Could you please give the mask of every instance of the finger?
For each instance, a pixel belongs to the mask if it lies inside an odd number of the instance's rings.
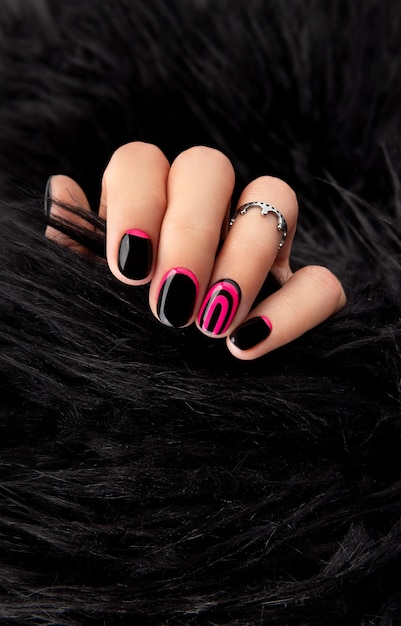
[[[234,170],[228,158],[217,150],[202,146],[196,146],[180,154],[172,164],[168,179],[168,206],[161,231],[157,266],[150,290],[150,305],[153,312],[162,322],[169,326],[182,327],[192,322],[198,309],[211,275],[224,219],[234,185]]]
[[[210,286],[200,310],[197,320],[197,324],[201,331],[213,337],[226,336],[233,327],[246,317],[272,266],[277,268],[275,275],[283,283],[291,274],[289,258],[298,215],[298,205],[295,193],[285,182],[277,178],[265,176],[252,181],[244,190],[239,200],[239,207],[250,202],[261,201],[272,206],[284,216],[287,224],[287,235],[283,247],[279,250],[283,235],[283,231],[278,230],[279,218],[275,213],[261,214],[261,208],[254,206],[245,215],[238,215],[217,258],[211,279]]]
[[[110,270],[122,282],[134,285],[144,284],[150,281],[154,272],[161,225],[167,205],[166,190],[169,163],[161,150],[154,145],[140,142],[132,142],[121,147],[114,153],[104,173],[102,184],[102,192],[100,204],[100,215],[107,218],[106,254]]]
[[[86,195],[79,185],[70,177],[62,175],[54,175],[48,179],[45,192],[45,204],[44,208],[46,217],[56,224],[66,224],[87,230],[94,230],[94,228],[83,216],[73,212],[67,208],[70,207],[90,212],[90,207]],[[83,246],[53,225],[49,224],[46,229],[45,236],[80,253],[89,253],[88,249]]]
[[[292,341],[322,322],[342,308],[346,302],[345,294],[340,282],[327,268],[319,266],[306,266],[294,273],[280,289],[257,306],[243,323],[231,333],[227,340],[228,349],[236,357],[243,360],[255,359]]]

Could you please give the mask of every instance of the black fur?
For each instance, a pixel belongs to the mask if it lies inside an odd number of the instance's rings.
[[[401,10],[396,1],[275,0],[163,1],[116,0],[3,2],[0,12],[1,150],[0,346],[1,350],[0,491],[0,623],[34,626],[227,624],[392,626],[400,623],[401,526],[400,313],[401,304],[400,173]],[[293,258],[294,268],[309,263],[327,264],[344,282],[349,302],[345,310],[299,340],[253,363],[234,361],[221,342],[210,341],[193,329],[173,332],[153,319],[147,305],[147,288],[130,289],[116,282],[103,263],[62,248],[44,238],[42,196],[47,176],[60,172],[72,175],[85,187],[95,209],[103,167],[118,144],[137,139],[154,142],[171,158],[194,143],[217,146],[231,158],[237,173],[236,195],[254,177],[267,172],[284,178],[297,190],[301,211]]]

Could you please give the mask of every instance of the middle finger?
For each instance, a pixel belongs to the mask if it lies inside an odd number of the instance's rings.
[[[218,150],[201,146],[196,146],[181,153],[171,165],[167,186],[167,209],[161,228],[157,264],[150,289],[150,305],[153,312],[165,325],[176,327],[185,327],[193,321],[202,300],[212,272],[220,236],[221,229],[234,186],[234,170],[228,158]]]

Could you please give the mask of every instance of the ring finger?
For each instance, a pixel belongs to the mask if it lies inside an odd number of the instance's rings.
[[[298,205],[295,193],[284,181],[274,177],[264,176],[251,182],[244,190],[239,200],[240,207],[249,203],[254,203],[244,215],[238,214],[215,264],[210,286],[197,319],[197,324],[201,331],[211,336],[220,337],[228,334],[234,325],[238,325],[247,315],[270,270],[274,265],[274,272],[279,281],[283,283],[290,277],[289,257],[298,215]],[[266,215],[261,214],[261,206],[270,210]],[[281,216],[285,216],[286,230],[281,223]],[[258,202],[264,198],[269,205]]]

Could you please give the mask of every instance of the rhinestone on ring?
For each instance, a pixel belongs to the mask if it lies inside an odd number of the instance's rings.
[[[238,215],[245,215],[249,209],[254,208],[259,208],[262,216],[264,216],[270,213],[274,213],[277,218],[277,229],[282,233],[282,238],[279,244],[278,249],[280,250],[283,246],[285,242],[287,235],[287,224],[285,219],[281,212],[272,206],[264,202],[254,201],[255,202],[250,202],[243,205],[238,208],[232,217],[229,224],[230,228],[233,225]]]

